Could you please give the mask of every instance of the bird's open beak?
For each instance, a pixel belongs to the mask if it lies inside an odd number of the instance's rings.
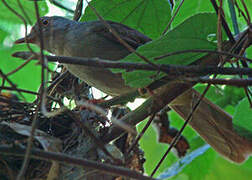
[[[35,41],[35,37],[32,33],[28,35],[27,35],[26,39],[25,37],[23,38],[21,38],[15,41],[14,44],[30,43],[34,43]]]

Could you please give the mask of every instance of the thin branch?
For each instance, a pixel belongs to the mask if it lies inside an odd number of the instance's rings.
[[[73,13],[75,12],[71,9],[65,6],[64,6],[55,0],[49,0],[52,4],[58,7],[67,11],[71,13]]]
[[[8,4],[5,0],[2,0],[3,4],[15,15],[20,19],[22,19],[20,20],[24,23],[25,29],[25,42],[27,39],[27,23],[25,19],[15,10],[10,6]],[[27,48],[31,51],[30,52],[34,54],[35,56],[35,54],[32,49],[29,43],[26,43]]]
[[[151,177],[153,177],[156,172],[171,150],[177,143],[179,140],[182,134],[182,133],[187,125],[188,125],[189,122],[192,118],[193,114],[197,109],[204,97],[210,87],[210,86],[209,84],[201,95],[199,99],[196,103],[192,108],[192,110],[185,121],[183,125],[179,131],[180,132],[177,132],[176,136],[175,136],[170,144],[170,145],[165,153],[158,163],[154,169],[151,174]]]
[[[94,141],[98,148],[99,148],[108,156],[115,162],[116,162],[120,161],[113,156],[112,155],[105,147],[103,142],[95,136],[91,130],[87,127],[85,125],[73,112],[69,111],[68,114],[75,120],[76,124],[80,126],[87,135]]]
[[[249,22],[245,14],[241,9],[238,4],[236,0],[235,3],[236,8],[237,6],[238,12],[238,13],[242,15],[242,16],[246,22]]]
[[[37,106],[35,112],[34,117],[32,123],[32,127],[30,135],[28,138],[28,141],[26,150],[23,162],[20,170],[16,179],[17,180],[19,180],[23,179],[24,174],[28,166],[30,159],[31,150],[33,142],[35,130],[36,125],[36,121],[38,118],[39,110],[40,106]]]
[[[25,97],[21,94],[22,93],[18,91],[17,88],[17,86],[3,73],[1,69],[0,70],[0,78],[1,76],[4,82],[6,80],[10,85],[13,89],[17,90],[18,93],[25,101]]]
[[[221,14],[224,14],[222,7],[223,3],[222,4],[222,0],[219,0],[220,4],[220,5],[218,9],[218,13],[217,16],[218,14],[217,27],[217,47],[218,51],[221,51],[222,49],[222,28],[221,21],[222,23]],[[219,57],[223,59],[223,57],[221,56]]]
[[[251,90],[250,92],[249,88],[244,88],[245,93],[246,95],[251,108],[252,108],[252,104],[251,95]]]
[[[233,57],[238,58],[244,61],[247,61],[252,62],[252,59],[232,53],[224,51],[209,50],[199,49],[188,49],[190,50],[185,50],[177,51],[165,54],[166,55],[159,56],[154,58],[154,60],[159,60],[163,58],[165,58],[169,56],[172,56],[180,54],[189,53],[194,53],[192,52],[199,53],[209,53],[219,55],[224,55]]]
[[[76,10],[75,8],[73,20],[78,21],[80,18],[82,13],[83,5],[83,0],[78,0],[77,4],[76,5]]]
[[[183,80],[191,82],[200,83],[216,84],[223,85],[228,85],[240,87],[252,86],[252,79],[213,79],[202,77],[198,77],[200,78],[184,78]]]
[[[137,179],[150,180],[154,180],[154,178],[148,177],[141,174],[135,171],[125,168],[113,165],[102,163],[98,163],[95,161],[77,158],[61,153],[57,153],[53,152],[43,151],[35,149],[31,149],[31,157],[35,159],[45,160],[51,162],[52,160],[55,161],[65,164],[70,164],[86,168],[92,168],[98,170],[107,174],[113,174],[119,176],[123,176]],[[8,145],[1,145],[0,148],[0,154],[10,155],[23,156],[24,156],[25,150],[24,148],[7,146]]]
[[[20,1],[21,0],[17,0],[19,7],[20,8],[22,12],[29,24],[32,24],[32,22],[29,17],[28,15],[24,9]]]
[[[142,130],[136,138],[135,140],[129,148],[127,152],[126,153],[128,156],[129,154],[137,144],[148,128],[152,122],[154,118],[156,113],[155,113],[153,114],[152,114],[148,121]]]
[[[165,72],[168,75],[178,76],[187,75],[199,75],[199,76],[215,74],[230,75],[252,75],[252,69],[250,68],[227,68],[212,66],[205,66],[193,65],[183,66],[173,65],[159,64],[159,71]],[[56,62],[68,64],[75,64],[95,67],[108,68],[117,68],[129,70],[140,70],[153,71],[157,71],[157,69],[151,65],[149,64],[137,63],[133,63],[117,62],[109,60],[104,60],[97,58],[82,58],[76,57],[56,56],[45,56],[49,62]],[[15,57],[18,57],[23,58],[23,54],[24,55],[26,59],[27,52],[24,54],[22,52],[18,52],[12,55]]]
[[[43,44],[43,33],[41,27],[41,23],[39,20],[40,16],[39,14],[39,10],[38,6],[37,1],[34,1],[34,5],[36,13],[36,17],[38,22],[39,27],[40,43],[40,58],[42,66],[41,74],[42,84],[42,89],[38,98],[42,100],[37,103],[39,103],[37,107],[36,106],[36,111],[32,123],[30,136],[29,136],[26,150],[24,159],[20,170],[17,176],[17,180],[22,180],[25,173],[28,166],[30,160],[30,156],[31,150],[33,145],[34,135],[36,128],[38,116],[38,113],[41,106],[44,90],[43,86],[44,84],[44,68],[45,62],[44,64]]]
[[[221,19],[222,25],[228,37],[231,42],[231,43],[235,43],[235,40],[230,30],[230,28],[229,28],[227,23],[224,17],[223,12],[221,14]],[[219,9],[215,0],[210,0],[216,12],[217,15],[218,13]]]
[[[21,69],[25,66],[30,62],[31,62],[31,61],[33,57],[32,56],[29,58],[22,64],[10,72],[5,75],[8,76],[9,76],[15,73]]]
[[[52,81],[50,85],[47,89],[47,91],[49,95],[52,95],[54,91],[58,86],[69,74],[69,73],[70,72],[66,71],[62,73],[61,73],[58,77],[53,80],[53,83]]]
[[[166,33],[170,28],[171,24],[177,15],[177,14],[182,6],[184,2],[184,0],[181,0],[181,1],[173,16],[171,18],[168,24],[162,34],[162,35],[166,34]]]
[[[37,94],[39,93],[28,90],[17,88],[3,86],[1,88],[0,86],[0,90],[4,89],[5,90],[14,91],[26,93],[34,95],[39,95]]]
[[[241,0],[241,2],[243,6],[247,16],[247,24],[249,25],[251,22],[251,20],[249,12],[247,7],[244,1],[245,0]]]

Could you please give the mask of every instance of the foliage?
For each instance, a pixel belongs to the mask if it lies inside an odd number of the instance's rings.
[[[24,29],[23,21],[16,16],[15,14],[5,7],[1,1],[0,12],[0,59],[1,57],[0,64],[1,70],[6,74],[12,71],[25,62],[20,61],[20,59],[16,59],[11,56],[14,52],[27,50],[26,45],[13,46],[13,42],[21,35],[20,31]],[[16,84],[18,88],[21,88],[33,91],[37,91],[40,83],[41,75],[41,69],[39,65],[36,65],[36,62],[31,62],[16,73],[10,76],[10,80]],[[34,7],[34,3],[31,1],[22,0],[21,3],[26,11],[29,10],[28,16],[33,24],[36,20],[36,16]],[[46,2],[39,2],[40,15],[42,16],[48,13],[48,7]],[[17,1],[8,0],[7,2],[10,6],[12,8],[19,13],[22,12],[17,2]],[[34,95],[23,94],[25,98],[29,101],[34,100]]]
[[[235,112],[233,122],[234,125],[236,130],[243,136],[250,139],[252,138],[250,132],[252,128],[252,111],[249,109],[251,108],[247,99],[245,98],[241,100],[237,106]]]

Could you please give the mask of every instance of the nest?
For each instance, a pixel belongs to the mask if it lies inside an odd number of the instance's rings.
[[[107,117],[98,113],[91,109],[76,107],[72,109],[69,108],[60,113],[57,113],[51,117],[45,116],[38,106],[37,100],[31,103],[23,102],[14,95],[9,93],[2,93],[0,97],[0,146],[15,149],[26,149],[28,144],[29,138],[34,127],[33,122],[36,118],[36,128],[34,134],[32,149],[58,153],[63,153],[72,157],[94,161],[100,164],[108,164],[125,167],[142,173],[144,160],[143,152],[137,144],[130,153],[126,153],[134,140],[134,136],[126,134],[111,144],[104,144],[99,138],[107,135],[112,124]],[[31,158],[25,173],[25,179],[110,179],[121,178],[120,176],[102,172],[97,169],[77,166],[70,163],[61,163],[48,159],[43,159]],[[49,87],[48,93],[52,99],[56,99],[62,103],[65,98],[73,100],[78,100],[89,99],[93,96],[90,93],[89,86],[81,82],[76,78],[67,73],[64,79],[54,85],[54,87]],[[24,158],[24,155],[7,153],[0,156],[0,179],[15,179],[21,169]],[[59,110],[59,103],[49,99],[46,104],[46,111],[50,113]],[[109,108],[115,113],[120,116],[124,115],[128,111],[124,108]],[[59,73],[53,76],[53,81],[59,77]],[[110,111],[107,108],[105,112]]]

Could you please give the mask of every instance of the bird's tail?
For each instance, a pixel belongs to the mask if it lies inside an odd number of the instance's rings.
[[[240,163],[244,161],[252,151],[252,142],[239,135],[234,131],[232,123],[232,117],[217,106],[209,101],[208,99],[204,98],[201,102],[197,109],[193,114],[192,118],[189,123],[191,127],[197,131],[200,136],[218,152],[225,157],[235,162]],[[180,115],[183,119],[187,119],[192,110],[192,107],[200,97],[200,95],[196,90],[190,89],[171,102],[170,107]]]

